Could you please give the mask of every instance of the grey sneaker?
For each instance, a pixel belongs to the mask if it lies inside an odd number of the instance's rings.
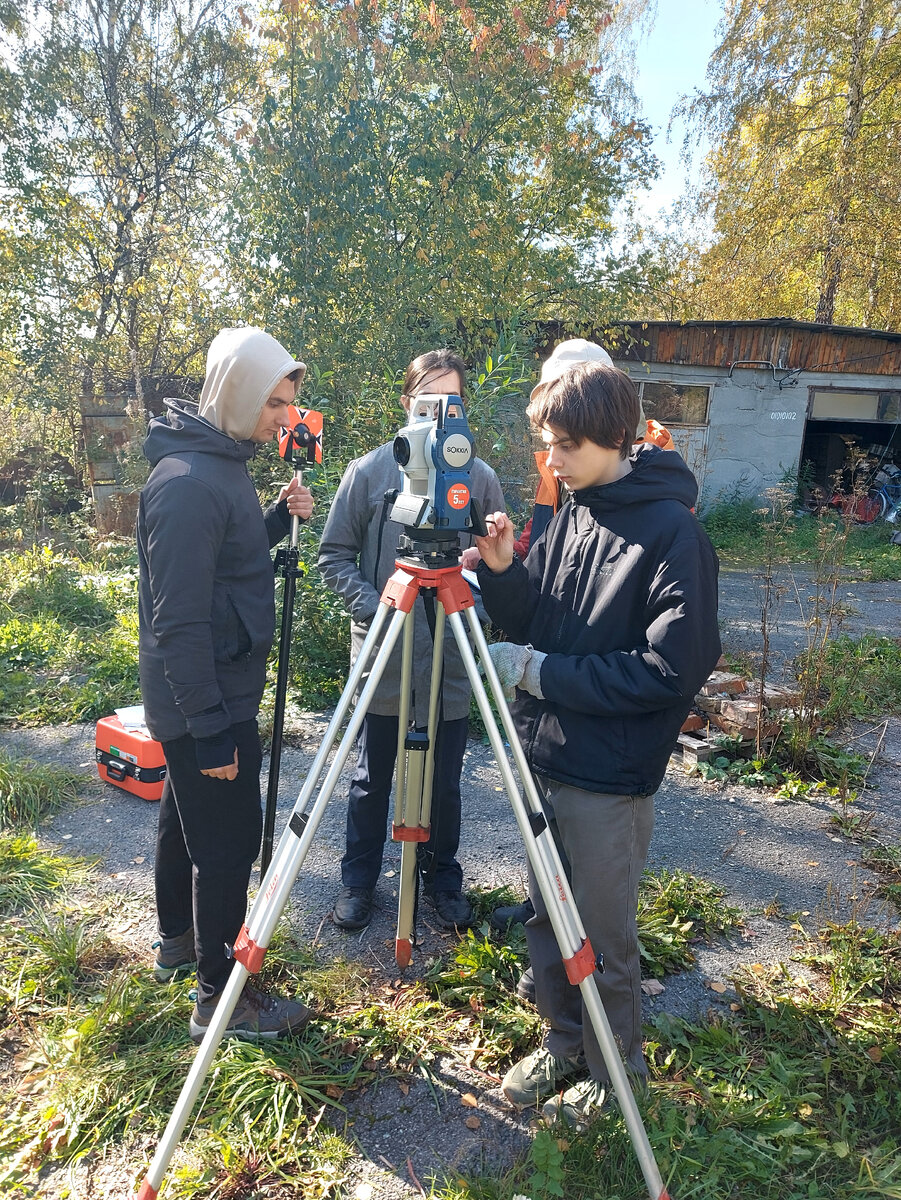
[[[277,1038],[300,1031],[313,1016],[312,1010],[299,1001],[266,994],[246,983],[222,1037],[235,1037],[253,1041]],[[216,996],[211,1000],[203,1003],[197,1002],[190,1020],[190,1036],[193,1041],[201,1042],[212,1019],[220,997]]]
[[[560,1084],[565,1080],[585,1073],[585,1060],[581,1055],[574,1058],[553,1056],[545,1047],[540,1047],[512,1068],[502,1082],[501,1089],[505,1097],[518,1108],[537,1106],[541,1100],[557,1091]]]
[[[553,1122],[562,1117],[572,1126],[578,1129],[586,1125],[600,1114],[610,1099],[606,1086],[600,1082],[592,1079],[587,1079],[576,1083],[560,1095],[556,1095],[547,1100],[542,1107],[542,1117],[549,1122]]]
[[[195,946],[194,930],[192,926],[184,934],[174,938],[162,937],[151,945],[156,952],[155,963],[153,971],[154,978],[160,982],[166,982],[173,978],[193,972],[196,968],[197,962]]]

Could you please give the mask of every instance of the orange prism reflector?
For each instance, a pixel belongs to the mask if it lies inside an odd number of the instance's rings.
[[[312,436],[315,447],[315,461],[322,464],[323,440],[323,414],[317,410],[301,409],[293,405],[289,407],[290,425],[281,427],[279,438],[279,452],[284,458],[290,445],[294,451],[304,445],[306,436]],[[306,432],[300,430],[301,438],[298,438],[298,426],[303,426]]]

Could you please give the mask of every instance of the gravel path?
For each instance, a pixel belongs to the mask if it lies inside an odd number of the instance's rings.
[[[829,821],[836,804],[823,801],[776,802],[764,793],[735,785],[723,788],[688,777],[674,759],[657,798],[657,819],[650,857],[651,867],[684,868],[721,885],[745,917],[740,934],[697,949],[696,967],[666,980],[662,995],[644,998],[646,1019],[664,1012],[694,1020],[735,1000],[728,979],[741,964],[789,962],[797,939],[794,920],[811,930],[824,918],[865,913],[871,921],[895,919],[868,898],[876,878],[859,864],[860,848],[838,835]],[[406,1094],[393,1079],[371,1086],[351,1099],[345,1131],[359,1147],[347,1194],[397,1200],[417,1195],[407,1164],[424,1184],[450,1170],[470,1170],[507,1164],[528,1142],[528,1116],[517,1116],[504,1101],[494,1078],[441,1059],[435,1093],[421,1081],[412,1081]],[[59,814],[42,832],[48,845],[100,859],[101,885],[123,896],[121,924],[114,932],[139,947],[153,940],[152,871],[156,807],[99,781],[93,761],[94,725],[11,731],[0,734],[0,746],[37,760],[77,766],[85,778],[78,805]],[[373,924],[356,936],[337,930],[327,918],[339,881],[347,771],[322,819],[285,917],[302,940],[314,943],[323,960],[338,955],[374,968],[387,982],[397,978],[393,947],[399,849],[388,841]],[[464,828],[461,851],[466,887],[524,883],[523,850],[490,748],[471,741],[464,766]],[[891,720],[849,731],[858,749],[876,755],[861,808],[874,813],[873,825],[887,841],[901,842],[901,720]],[[849,585],[847,630],[897,633],[901,584]],[[281,771],[279,834],[327,725],[319,714],[304,714],[299,721],[297,744],[285,749]],[[747,574],[723,573],[724,641],[729,644],[731,630],[753,651],[754,591]],[[87,1200],[105,1196],[124,1179],[120,1162],[78,1171],[75,1195]],[[414,976],[430,956],[448,948],[452,937],[428,926],[427,909],[417,925],[421,940],[410,973]],[[804,624],[787,612],[780,623],[779,652],[786,658],[798,651]],[[39,1195],[57,1200],[73,1182],[68,1174],[53,1171],[43,1182]],[[477,1097],[476,1111],[460,1101],[464,1092]],[[474,1111],[479,1115],[478,1130],[463,1124]],[[710,983],[726,983],[724,992],[711,991]]]

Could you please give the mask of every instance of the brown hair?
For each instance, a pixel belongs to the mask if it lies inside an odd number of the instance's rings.
[[[577,446],[587,439],[606,449],[617,449],[623,459],[628,458],[641,411],[637,388],[628,375],[613,366],[591,362],[577,365],[564,373],[560,378],[535,389],[526,411],[532,427],[537,431],[549,426],[562,430]]]
[[[457,373],[461,389],[464,394],[461,398],[465,398],[466,376],[466,367],[462,358],[456,353],[448,349],[440,349],[427,352],[414,359],[406,369],[402,387],[402,395],[411,397],[424,390],[423,385],[427,383],[430,377],[453,371]]]

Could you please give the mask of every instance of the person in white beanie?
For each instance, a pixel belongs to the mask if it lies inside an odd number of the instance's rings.
[[[307,520],[314,509],[311,493],[294,479],[282,488],[277,501],[263,513],[247,468],[248,460],[286,424],[306,367],[263,330],[249,327],[220,331],[209,348],[200,401],[166,400],[166,414],[151,420],[143,451],[153,467],[140,499],[137,527],[139,562],[139,656],[142,697],[148,730],[163,745],[167,774],[160,806],[155,866],[158,932],[154,973],[161,982],[196,967],[198,988],[189,1030],[195,1042],[203,1038],[233,965],[226,948],[233,945],[244,921],[250,870],[259,850],[262,830],[259,778],[262,760],[257,718],[275,626],[274,575],[269,549],[288,533],[292,516]],[[303,1003],[262,993],[247,984],[227,1026],[226,1036],[272,1038],[300,1029],[312,1015]]]

